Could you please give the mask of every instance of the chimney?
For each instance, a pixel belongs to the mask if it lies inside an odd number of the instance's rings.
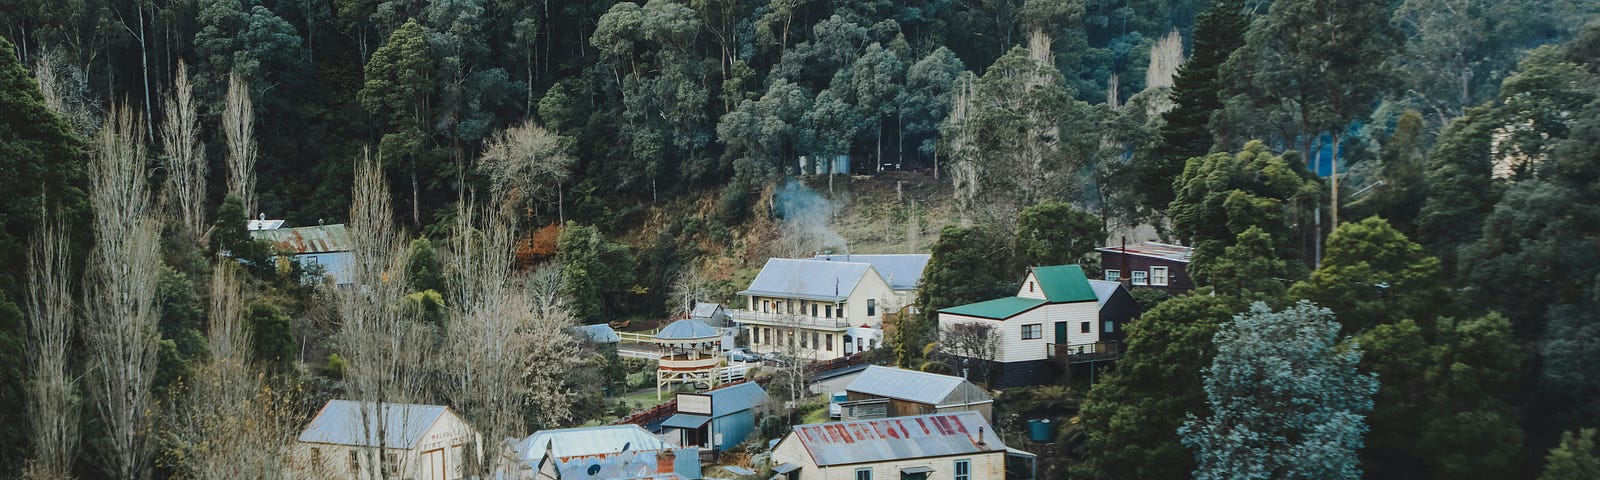
[[[264,212],[259,212],[258,215],[259,220],[265,221],[266,220],[266,216]]]
[[[977,444],[981,446],[986,445],[985,436],[984,438],[985,428],[981,426],[978,429],[977,440]]]
[[[661,474],[674,473],[676,453],[670,448],[664,448],[657,453],[658,464],[656,474]]]

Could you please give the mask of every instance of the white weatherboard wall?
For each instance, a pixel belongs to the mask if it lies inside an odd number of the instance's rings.
[[[393,454],[399,459],[401,477],[416,480],[451,480],[463,478],[465,463],[476,449],[471,446],[481,440],[472,428],[452,412],[446,411],[422,436],[415,448],[387,448],[384,455]],[[298,463],[312,470],[302,477],[317,478],[321,476],[332,478],[370,478],[375,466],[370,463],[371,448],[356,446],[299,442],[296,447]],[[350,469],[350,452],[357,452],[359,469]],[[313,448],[320,454],[314,455]],[[320,463],[314,461],[319,456]]]
[[[856,470],[863,468],[872,469],[872,480],[900,480],[900,469],[925,465],[934,471],[928,475],[927,480],[954,480],[954,465],[956,460],[969,460],[971,468],[971,480],[1004,480],[1005,453],[1001,451],[969,455],[906,459],[848,465],[838,465],[823,467],[816,466],[800,441],[796,438],[794,433],[790,433],[775,449],[773,455],[773,464],[792,463],[801,466],[799,479],[804,480],[856,480]]]
[[[1046,359],[1048,345],[1055,343],[1056,322],[1065,322],[1068,335],[1067,344],[1085,344],[1100,341],[1100,327],[1098,320],[1098,304],[1094,301],[1071,303],[1045,304],[1002,321],[947,313],[939,313],[941,329],[960,323],[975,323],[993,325],[997,328],[1000,336],[1000,346],[996,361],[1007,363],[1041,360]],[[1022,326],[1030,324],[1040,324],[1041,334],[1038,339],[1022,340]],[[1089,333],[1081,333],[1082,322],[1089,322]]]

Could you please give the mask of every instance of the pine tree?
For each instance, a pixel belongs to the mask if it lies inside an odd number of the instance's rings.
[[[1139,189],[1144,204],[1153,209],[1164,211],[1173,199],[1173,190],[1161,187],[1171,183],[1181,174],[1187,159],[1206,155],[1213,147],[1213,137],[1209,125],[1212,113],[1223,108],[1219,70],[1233,52],[1244,44],[1244,36],[1249,27],[1242,0],[1213,0],[1210,7],[1196,18],[1191,58],[1180,67],[1174,80],[1171,97],[1175,107],[1162,115],[1165,124],[1161,132],[1162,142],[1148,166],[1140,171],[1148,188]]]

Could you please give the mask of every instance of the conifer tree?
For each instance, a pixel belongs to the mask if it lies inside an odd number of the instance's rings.
[[[1152,188],[1139,188],[1142,202],[1150,208],[1164,211],[1173,198],[1172,190],[1164,188],[1181,174],[1187,159],[1206,155],[1212,149],[1213,139],[1209,126],[1212,113],[1223,108],[1219,70],[1233,52],[1244,44],[1244,35],[1250,26],[1241,0],[1214,0],[1209,8],[1196,18],[1191,58],[1180,66],[1174,81],[1171,96],[1174,107],[1161,116],[1165,122],[1161,132],[1162,141],[1155,155],[1139,173],[1144,177],[1144,183]]]

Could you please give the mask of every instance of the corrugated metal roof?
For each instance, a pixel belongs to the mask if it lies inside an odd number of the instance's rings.
[[[796,426],[788,440],[800,441],[817,466],[845,465],[942,456],[972,454],[1004,451],[1006,447],[979,413],[970,411],[961,412],[803,425]]]
[[[752,382],[745,382],[726,387],[704,392],[712,397],[712,417],[715,418],[754,408],[766,402],[769,397],[762,387]]]
[[[1032,271],[1042,291],[1050,302],[1077,302],[1095,300],[1097,296],[1087,282],[1087,277],[1081,267],[1077,265],[1058,265],[1056,266],[1033,267]]]
[[[696,319],[680,319],[670,324],[653,336],[657,340],[695,340],[715,338],[722,336],[718,330]]]
[[[1088,281],[1096,296],[1099,306],[1103,307],[1110,298],[1121,286],[1120,282],[1101,280],[1091,280]]]
[[[938,406],[975,403],[993,400],[988,394],[964,379],[958,377],[880,366],[869,366],[853,381],[846,387],[847,391]]]
[[[376,410],[372,404],[343,400],[330,400],[307,426],[299,438],[300,442],[366,446],[377,447],[378,416],[371,414]],[[425,433],[447,410],[445,406],[405,404],[383,404],[384,446],[392,448],[414,448]],[[363,429],[363,421],[371,422]],[[361,415],[363,410],[367,412],[366,416]]]
[[[251,219],[247,225],[247,230],[269,230],[281,228],[285,221],[280,219]]]
[[[976,303],[951,307],[939,310],[938,312],[992,319],[1002,320],[1049,302],[1043,299],[1036,299],[1021,297],[1005,297]]]
[[[1127,246],[1125,250],[1120,246],[1099,247],[1095,250],[1106,253],[1125,253],[1131,255],[1150,257],[1185,263],[1190,262],[1192,248],[1176,245],[1154,242],[1141,242]]]
[[[894,290],[908,290],[917,288],[926,266],[931,258],[931,254],[867,254],[863,255],[817,255],[815,258],[833,261],[855,262],[868,263]]]
[[[841,301],[847,298],[871,267],[868,263],[828,261],[813,259],[770,258],[747,290],[738,292],[739,295],[776,297],[823,301]]]
[[[671,472],[664,472],[660,470],[661,450],[643,451],[634,450],[619,453],[561,458],[555,460],[554,465],[559,477],[565,479],[604,480],[697,480],[701,478],[698,450],[693,448],[671,449],[674,455]]]
[[[712,417],[704,415],[681,413],[676,413],[661,423],[661,427],[684,429],[693,429],[701,427],[710,421]]]
[[[700,319],[709,319],[715,315],[716,315],[717,311],[722,308],[722,305],[715,303],[698,303],[692,311],[690,315],[691,318]]]
[[[520,459],[536,461],[543,458],[547,450],[559,458],[590,456],[623,452],[626,445],[628,451],[659,450],[673,447],[636,424],[548,430],[541,430],[527,437],[517,444],[516,450]]]
[[[619,343],[621,339],[619,334],[607,324],[597,324],[595,325],[583,325],[572,327],[582,335],[587,335],[587,338],[596,343]]]
[[[253,230],[249,232],[253,239],[271,242],[276,249],[289,251],[298,254],[325,253],[351,251],[350,237],[344,224],[333,225],[273,229],[269,230]]]

